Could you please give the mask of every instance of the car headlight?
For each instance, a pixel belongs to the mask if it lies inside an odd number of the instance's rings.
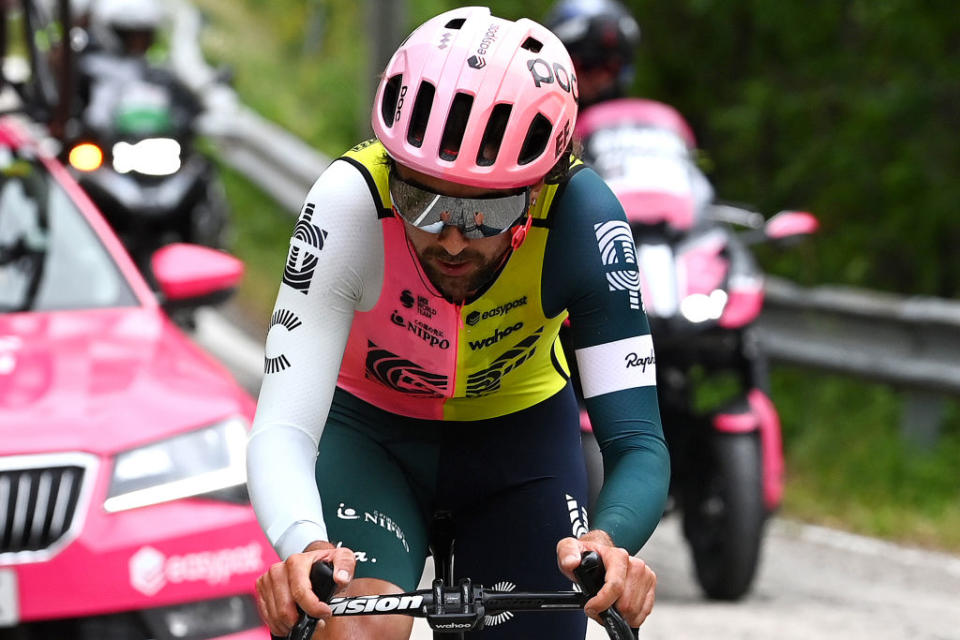
[[[244,484],[246,480],[245,463],[245,452],[248,424],[243,418],[234,417],[211,426],[121,453],[116,458],[109,493],[103,507],[109,512],[113,512],[205,494]]]
[[[720,319],[728,299],[727,293],[720,289],[712,291],[709,295],[699,293],[689,295],[681,301],[680,310],[683,316],[692,323],[701,323],[710,320]]]

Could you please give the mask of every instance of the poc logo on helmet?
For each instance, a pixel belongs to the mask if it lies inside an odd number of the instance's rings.
[[[394,120],[399,120],[402,110],[404,102],[404,99],[408,89],[407,85],[403,85],[400,90]]]
[[[527,65],[536,86],[538,88],[545,84],[553,84],[554,82],[563,90],[572,94],[575,99],[578,98],[578,93],[576,76],[568,71],[564,66],[558,63],[550,63],[542,58],[538,58],[527,61]]]

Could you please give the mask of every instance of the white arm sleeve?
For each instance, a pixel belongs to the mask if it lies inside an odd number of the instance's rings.
[[[302,551],[311,541],[328,540],[314,470],[318,443],[327,418],[354,312],[373,308],[382,288],[384,263],[382,232],[373,198],[360,171],[346,162],[333,162],[311,188],[290,243],[290,252],[265,343],[265,374],[247,450],[248,491],[260,524],[282,559]]]

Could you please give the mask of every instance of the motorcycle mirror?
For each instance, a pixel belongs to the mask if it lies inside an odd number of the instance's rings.
[[[764,224],[764,233],[767,238],[774,240],[780,240],[795,236],[815,233],[819,228],[819,221],[812,213],[801,211],[782,211],[771,218]]]
[[[184,243],[174,243],[158,249],[151,257],[151,268],[163,298],[164,306],[170,308],[186,308],[223,302],[230,296],[242,278],[244,269],[242,261],[222,251],[202,246]]]

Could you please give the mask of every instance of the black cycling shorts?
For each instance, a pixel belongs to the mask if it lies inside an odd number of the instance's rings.
[[[417,588],[428,552],[428,530],[434,512],[451,512],[455,538],[454,578],[467,577],[486,587],[509,590],[571,590],[572,584],[557,568],[556,545],[561,538],[580,535],[586,531],[586,479],[579,432],[578,407],[569,384],[562,392],[526,410],[493,419],[466,422],[417,420],[384,412],[338,389],[320,442],[316,473],[330,539],[356,552],[356,576],[384,579],[408,591]],[[584,638],[586,621],[582,612],[523,613],[489,618],[482,639],[543,637],[561,640]]]

